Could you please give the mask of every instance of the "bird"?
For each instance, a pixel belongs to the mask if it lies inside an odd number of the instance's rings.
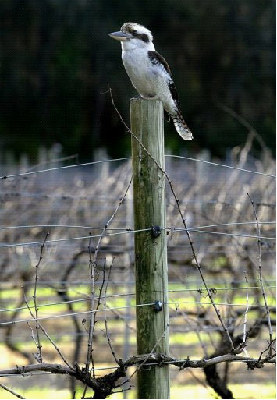
[[[123,24],[119,31],[108,34],[113,39],[121,42],[122,52],[122,60],[126,71],[134,87],[143,99],[154,100],[161,100],[165,111],[170,116],[179,135],[185,140],[192,140],[193,136],[182,115],[179,104],[177,91],[171,73],[169,66],[165,59],[155,49],[153,41],[153,37],[151,31],[142,25],[136,23],[128,22]]]

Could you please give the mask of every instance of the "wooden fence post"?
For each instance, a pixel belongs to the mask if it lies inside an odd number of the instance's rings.
[[[137,349],[138,355],[151,353],[151,352],[167,354],[169,350],[168,339],[168,280],[166,234],[164,228],[159,232],[158,227],[162,228],[166,226],[165,203],[165,176],[134,137],[132,139],[133,182],[134,226],[135,230],[153,227],[152,231],[139,232],[135,234],[136,297],[137,304],[144,304],[161,302],[162,306],[160,312],[158,303],[147,306],[137,307]],[[161,101],[150,101],[135,98],[131,100],[130,110],[131,124],[131,130],[161,167],[165,167],[164,153],[163,107]],[[156,398],[161,399],[169,398],[169,366],[165,365],[161,367],[145,365],[138,370],[138,399],[145,399]]]

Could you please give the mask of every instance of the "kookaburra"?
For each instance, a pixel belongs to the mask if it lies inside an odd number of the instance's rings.
[[[162,101],[164,109],[171,117],[175,126],[176,130],[184,140],[193,140],[192,134],[185,122],[179,109],[178,98],[176,88],[172,78],[169,66],[163,57],[155,50],[153,42],[153,37],[150,30],[140,24],[134,23],[124,23],[120,31],[109,34],[109,36],[121,42],[122,50],[122,60],[127,73],[133,85],[143,99],[158,99]]]

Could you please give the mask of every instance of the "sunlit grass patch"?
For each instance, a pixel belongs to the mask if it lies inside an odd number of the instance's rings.
[[[185,333],[181,332],[179,333],[171,333],[170,336],[170,344],[172,345],[177,344],[184,345],[186,344],[191,346],[192,345],[199,344],[199,337],[196,332],[191,332]],[[204,343],[209,343],[210,338],[208,334],[206,333],[200,332],[201,340]]]
[[[275,399],[276,388],[274,384],[270,383],[264,383],[261,390],[260,384],[230,384],[229,388],[234,393],[234,398],[239,399]],[[186,385],[181,387],[173,387],[171,390],[171,399],[181,399],[185,398],[190,399],[210,399],[221,398],[217,396],[213,389],[204,387],[199,385]]]

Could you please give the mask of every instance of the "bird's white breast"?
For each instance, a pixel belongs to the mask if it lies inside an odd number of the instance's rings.
[[[150,61],[148,57],[147,51],[140,49],[135,49],[128,51],[122,51],[122,57],[123,63],[127,73],[131,80],[133,85],[137,90],[143,97],[151,97],[155,96],[155,86],[154,82],[155,80],[155,76],[151,68]]]
[[[130,46],[126,48],[126,41],[122,47],[122,60],[127,73],[130,78],[133,85],[142,97],[148,99],[160,99],[163,103],[165,109],[169,112],[175,109],[176,105],[172,98],[169,87],[169,84],[172,79],[169,73],[165,69],[163,65],[158,63],[152,63],[148,55],[148,51],[154,51],[153,43],[151,43],[151,48],[135,46],[130,44]]]
[[[161,86],[170,80],[168,75],[164,69],[157,65],[153,65],[150,60],[148,56],[148,48],[147,50],[139,48],[134,48],[131,50],[124,50],[123,48],[122,55],[123,63],[127,73],[131,80],[133,85],[137,90],[142,97],[149,98],[155,98],[159,97],[158,94],[157,89],[162,89]]]

